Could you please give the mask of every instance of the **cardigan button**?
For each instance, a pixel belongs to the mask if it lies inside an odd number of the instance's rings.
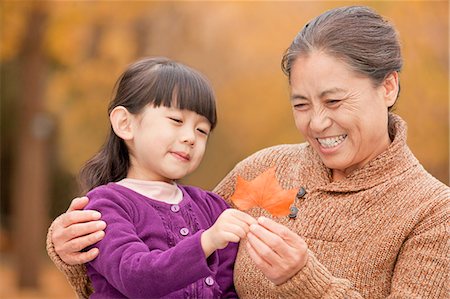
[[[189,233],[189,229],[187,228],[181,228],[180,230],[180,234],[183,236],[187,236]]]
[[[305,188],[304,187],[300,187],[300,188],[296,196],[297,198],[298,199],[303,198],[305,196],[306,192]]]
[[[298,211],[299,211],[297,207],[293,206],[291,206],[290,208],[290,212],[289,216],[288,214],[289,218],[293,219],[297,217]]]
[[[205,281],[206,285],[211,286],[213,285],[215,281],[214,280],[211,276],[207,276],[209,277],[205,278]]]
[[[175,213],[179,211],[180,210],[180,206],[176,204],[174,205],[173,205],[170,207],[171,211]]]

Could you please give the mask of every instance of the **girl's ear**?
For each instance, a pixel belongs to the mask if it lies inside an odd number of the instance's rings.
[[[117,136],[124,140],[131,140],[133,137],[132,122],[133,116],[125,107],[121,106],[117,106],[111,111],[110,116],[110,120],[113,130]]]
[[[397,99],[398,93],[399,93],[399,89],[398,72],[394,71],[385,78],[383,82],[385,100],[387,107],[390,107],[394,105]]]

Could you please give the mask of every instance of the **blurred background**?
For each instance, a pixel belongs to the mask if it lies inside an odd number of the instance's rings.
[[[287,81],[280,69],[281,56],[295,35],[308,20],[332,7],[361,3],[372,7],[393,22],[400,33],[405,63],[401,78],[402,89],[396,110],[409,124],[408,143],[425,168],[445,184],[449,185],[449,1],[377,1],[373,2],[311,1],[287,2],[269,1],[169,2],[97,1],[2,1],[0,8],[1,50],[0,54],[1,146],[0,298],[76,298],[64,278],[48,259],[45,250],[46,231],[52,220],[67,209],[71,199],[79,195],[76,178],[80,166],[99,149],[109,129],[107,107],[115,81],[128,64],[144,56],[165,56],[192,66],[206,75],[214,86],[218,100],[219,123],[210,140],[206,155],[200,169],[182,182],[211,190],[239,160],[260,149],[277,144],[302,142],[295,128],[289,105]]]

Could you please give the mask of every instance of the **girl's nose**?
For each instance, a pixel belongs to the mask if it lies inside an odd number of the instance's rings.
[[[195,144],[195,131],[191,129],[186,129],[184,130],[183,131],[182,138],[182,142],[190,145],[191,146]]]

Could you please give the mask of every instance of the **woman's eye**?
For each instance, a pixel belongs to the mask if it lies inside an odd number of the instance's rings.
[[[294,109],[298,110],[302,110],[306,108],[307,106],[307,104],[302,103],[298,103],[293,105]]]
[[[327,100],[327,102],[328,104],[333,106],[334,105],[338,104],[340,101],[341,100],[331,99],[329,100]]]

